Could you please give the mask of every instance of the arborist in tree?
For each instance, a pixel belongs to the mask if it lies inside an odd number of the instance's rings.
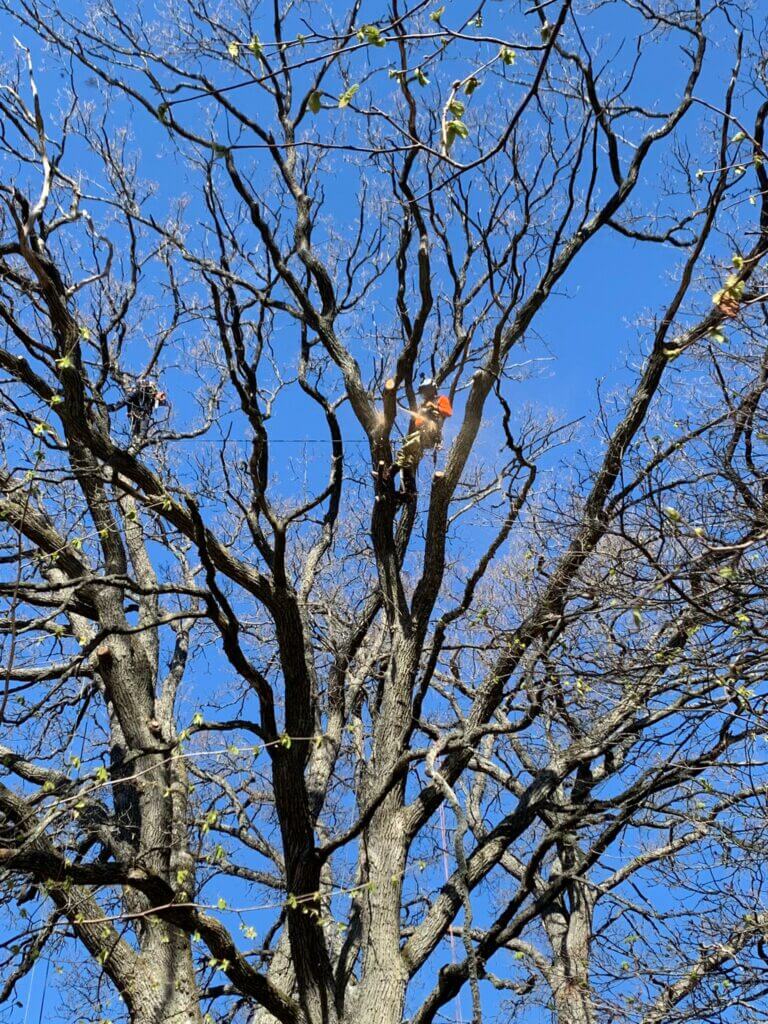
[[[154,381],[144,378],[138,380],[132,391],[127,394],[127,407],[131,431],[131,437],[134,442],[146,436],[151,424],[153,415],[160,406],[168,404],[167,396]]]
[[[430,377],[422,380],[418,388],[419,404],[415,413],[407,410],[411,416],[410,428],[397,453],[394,462],[386,474],[388,479],[400,471],[402,480],[401,495],[406,496],[415,494],[415,474],[424,453],[438,446],[441,441],[444,422],[453,412],[450,398],[446,395],[439,395],[436,383]]]

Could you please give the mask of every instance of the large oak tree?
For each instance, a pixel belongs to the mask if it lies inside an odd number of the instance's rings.
[[[763,1020],[766,1010],[765,893],[768,463],[766,76],[760,11],[725,0],[491,2],[318,4],[302,0],[85,4],[1,0],[5,63],[0,84],[0,718],[1,997],[13,1009],[32,991],[63,1019],[199,1024],[204,1020],[291,1024],[431,1024],[446,1019],[654,1023]],[[443,447],[421,461],[416,500],[403,501],[377,467],[391,462],[422,374],[435,378],[455,407]],[[568,391],[558,359],[572,342],[578,288],[590,278],[594,335],[582,358],[609,377],[598,392],[569,397],[580,422],[542,402],[542,365],[553,383],[552,406]],[[622,338],[601,314],[616,288],[650,261],[657,285],[626,309]],[[135,411],[140,386],[163,388],[170,402]]]

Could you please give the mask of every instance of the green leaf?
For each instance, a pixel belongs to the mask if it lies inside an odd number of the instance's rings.
[[[445,11],[445,4],[430,13],[430,20],[434,22],[439,23]]]
[[[107,783],[109,780],[109,775],[106,767],[102,766],[96,770],[95,776],[98,782],[103,783]]]
[[[670,506],[666,506],[663,510],[664,514],[673,522],[677,522],[681,521],[682,517],[678,510]]]
[[[251,38],[248,44],[248,49],[254,56],[261,57],[263,50],[258,34],[254,34]]]
[[[426,75],[421,68],[417,68],[414,73],[414,78],[417,83],[422,86],[425,86],[429,84],[429,79]]]
[[[465,111],[465,107],[464,103],[454,97],[448,104],[448,110],[457,118],[461,118]]]
[[[452,120],[446,123],[446,148],[450,149],[453,143],[457,137],[465,139],[469,136],[469,131],[466,125],[460,120]]]
[[[747,137],[745,131],[739,131],[733,135],[730,141],[733,143],[738,143],[742,141]]]
[[[380,30],[376,26],[371,24],[367,24],[362,26],[357,35],[360,40],[377,47],[384,47],[387,41],[382,35]]]
[[[292,744],[292,739],[288,734],[284,733],[280,737],[279,741],[280,745],[286,749],[290,749]]]
[[[709,332],[708,337],[709,339],[718,344],[724,344],[726,340],[726,337],[723,331],[719,329],[714,329]]]
[[[342,109],[346,108],[359,90],[359,85],[355,84],[344,91],[340,97],[338,103],[338,107]]]
[[[89,340],[91,336],[90,331],[87,326],[82,325],[79,329],[79,333],[80,337],[84,340]]]
[[[60,370],[70,369],[74,367],[74,363],[70,355],[68,354],[56,360],[56,364]]]
[[[228,44],[227,49],[228,53],[233,59],[237,59],[239,57],[240,45],[238,42],[234,41]]]
[[[475,76],[471,76],[466,82],[464,87],[464,91],[467,96],[471,96],[475,90],[479,87],[481,83],[479,79]]]
[[[226,901],[223,897],[219,897],[217,901],[217,906],[219,910],[225,910],[227,905]]]
[[[499,57],[506,66],[510,66],[514,64],[516,60],[516,52],[514,49],[504,46],[502,46],[499,53]]]
[[[309,96],[307,102],[308,109],[314,114],[317,114],[321,108],[321,97],[319,92],[315,90]]]

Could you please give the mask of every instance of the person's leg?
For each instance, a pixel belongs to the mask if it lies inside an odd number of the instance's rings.
[[[418,465],[422,452],[422,441],[420,432],[414,431],[406,436],[395,457],[394,465],[398,470],[409,469],[415,469]]]

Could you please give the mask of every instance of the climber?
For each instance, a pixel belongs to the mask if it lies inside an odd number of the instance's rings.
[[[419,404],[415,414],[407,409],[411,416],[410,428],[399,449],[387,476],[392,477],[400,470],[402,482],[401,495],[414,494],[415,474],[423,454],[439,445],[441,440],[444,421],[453,414],[452,406],[448,395],[438,395],[437,385],[434,380],[428,378],[422,380],[418,388]]]
[[[713,295],[713,302],[721,314],[727,318],[734,318],[739,314],[744,297],[745,281],[733,274],[728,276],[723,287]]]
[[[139,379],[134,388],[127,396],[127,407],[131,431],[131,437],[133,441],[139,440],[145,436],[149,429],[153,415],[159,406],[168,404],[166,393],[160,389],[155,382],[147,379]]]

